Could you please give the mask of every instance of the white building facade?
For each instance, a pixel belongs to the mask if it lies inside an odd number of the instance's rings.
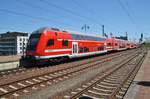
[[[0,34],[0,55],[21,55],[25,52],[28,40],[28,35],[27,33],[13,32],[6,32],[8,33]]]
[[[17,54],[23,54],[25,52],[28,40],[28,37],[22,36],[17,36],[17,40],[16,38],[17,42],[17,47],[16,45],[17,49],[16,52],[17,50]]]

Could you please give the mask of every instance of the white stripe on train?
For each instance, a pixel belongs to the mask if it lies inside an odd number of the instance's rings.
[[[53,55],[45,56],[35,56],[37,60],[38,59],[42,59],[55,58],[64,56],[68,56],[70,58],[80,57],[85,56],[97,54],[106,53],[108,51],[106,50],[102,51],[98,51],[94,52],[83,53],[69,54]]]
[[[73,49],[55,49],[53,50],[45,50],[45,52],[54,52],[67,51],[71,51]]]

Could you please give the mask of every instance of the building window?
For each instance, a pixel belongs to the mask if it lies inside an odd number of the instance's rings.
[[[22,50],[22,47],[20,47],[20,50]]]
[[[49,39],[47,43],[47,46],[53,46],[54,44],[54,40],[53,39]]]
[[[20,38],[20,41],[22,41],[22,38]]]
[[[62,46],[68,46],[68,40],[62,40]]]

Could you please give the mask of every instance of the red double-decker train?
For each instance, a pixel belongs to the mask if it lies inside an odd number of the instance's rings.
[[[48,61],[53,59],[68,58],[74,58],[86,56],[99,54],[103,53],[107,53],[109,51],[125,50],[126,49],[135,48],[135,44],[127,41],[113,38],[106,38],[98,36],[94,36],[78,33],[63,31],[58,30],[60,29],[52,28],[42,28],[35,31],[30,35],[26,51],[25,55],[20,59],[29,63],[38,63],[41,61]]]

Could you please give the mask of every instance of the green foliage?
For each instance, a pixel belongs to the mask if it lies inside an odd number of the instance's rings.
[[[146,43],[144,42],[141,46],[146,49],[149,50],[150,50],[150,43]]]

